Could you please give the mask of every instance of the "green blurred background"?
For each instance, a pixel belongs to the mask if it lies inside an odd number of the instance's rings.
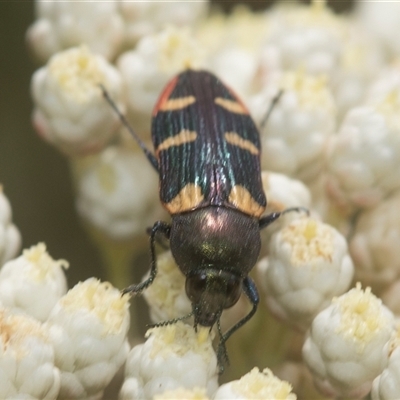
[[[1,56],[0,67],[0,181],[3,185],[4,190],[12,205],[15,223],[22,233],[24,249],[43,240],[47,244],[50,254],[55,258],[65,258],[71,263],[68,277],[70,286],[90,276],[106,278],[97,250],[88,238],[74,210],[74,199],[67,161],[53,148],[41,141],[33,131],[30,121],[32,106],[29,89],[31,75],[38,66],[31,58],[25,44],[25,31],[34,19],[34,0],[26,1],[12,0],[0,2],[0,52]],[[340,11],[349,9],[351,1],[331,1],[331,6]],[[270,1],[253,1],[245,3],[255,8],[268,7]],[[239,1],[218,1],[227,11]]]

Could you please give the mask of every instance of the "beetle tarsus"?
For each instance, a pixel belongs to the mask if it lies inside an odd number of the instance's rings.
[[[291,212],[303,212],[308,216],[310,215],[310,211],[306,207],[300,206],[296,207],[291,207],[286,209],[281,212],[281,214],[285,214]]]
[[[259,221],[259,228],[260,230],[268,226],[269,225],[281,216],[282,213],[280,212],[274,212],[270,214],[261,218]]]
[[[229,361],[228,353],[227,352],[225,343],[223,340],[223,336],[220,323],[220,319],[218,319],[217,323],[217,327],[220,337],[220,342],[217,349],[217,358],[219,369],[219,375],[223,374],[224,370],[225,370],[225,366],[229,366],[230,362]]]
[[[243,280],[243,291],[250,301],[253,306],[252,310],[243,318],[225,333],[221,337],[218,347],[217,355],[220,366],[220,375],[223,371],[223,365],[229,365],[229,361],[225,345],[226,342],[232,334],[242,326],[249,320],[250,320],[255,313],[257,309],[259,301],[259,295],[255,284],[253,280],[248,276]]]
[[[156,235],[159,232],[163,234],[168,240],[170,232],[170,225],[162,221],[157,221],[151,229],[150,236],[151,262],[150,274],[148,278],[143,282],[139,284],[130,285],[130,286],[122,290],[122,295],[129,293],[132,294],[139,294],[148,287],[152,284],[157,274],[157,264],[155,247]]]
[[[292,212],[304,212],[308,216],[310,215],[310,211],[305,207],[300,206],[298,207],[291,207],[286,209],[281,212],[274,212],[266,216],[262,217],[259,221],[259,226],[260,230],[268,226],[269,225],[281,216],[287,213]]]

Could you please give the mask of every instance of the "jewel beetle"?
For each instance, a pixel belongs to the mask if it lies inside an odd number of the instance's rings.
[[[104,95],[118,113],[159,175],[159,190],[160,200],[172,217],[171,223],[157,221],[150,230],[151,267],[149,277],[141,283],[127,287],[122,293],[139,293],[151,285],[157,273],[157,266],[155,246],[156,235],[161,234],[169,240],[171,253],[186,279],[186,293],[191,302],[195,326],[199,325],[211,327],[217,324],[220,335],[218,358],[220,367],[227,358],[225,343],[230,336],[253,316],[259,302],[259,296],[254,282],[249,275],[258,258],[261,244],[260,231],[283,214],[278,212],[263,216],[267,203],[261,180],[260,157],[261,150],[259,132],[246,107],[230,88],[209,71],[188,69],[173,78],[161,93],[152,115],[152,139],[155,152],[150,151],[130,127],[103,88]],[[252,303],[252,310],[225,333],[221,333],[219,321],[223,311],[237,303],[242,291]],[[157,325],[169,324],[183,318],[178,319]]]

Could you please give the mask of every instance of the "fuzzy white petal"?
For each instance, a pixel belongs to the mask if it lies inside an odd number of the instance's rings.
[[[20,233],[18,229],[12,222],[12,213],[11,206],[7,198],[3,192],[2,186],[0,184],[0,267],[7,261],[11,259],[16,256],[20,249],[21,245],[21,237]]]
[[[371,209],[363,211],[359,216],[355,225],[353,231],[349,244],[351,254],[356,266],[356,278],[364,283],[370,285],[377,293],[386,288],[400,277],[400,250],[399,246],[400,234],[400,218],[399,213],[400,195],[400,191],[396,191],[393,195],[381,202],[375,207]]]
[[[349,287],[353,278],[354,268],[348,250],[345,238],[332,227],[314,219],[304,217],[293,221],[273,235],[269,247],[268,258],[257,265],[258,272],[267,294],[267,304],[276,315],[304,330],[308,328],[315,315],[326,307],[331,301],[334,296],[344,293]]]
[[[120,122],[108,103],[104,100],[99,84],[103,85],[122,111],[123,109],[120,103],[121,89],[121,79],[117,70],[101,56],[90,52],[85,46],[76,47],[56,54],[49,60],[48,64],[35,72],[32,78],[31,87],[32,96],[35,104],[33,115],[33,122],[38,133],[43,139],[51,143],[61,151],[69,155],[79,155],[97,151],[104,147],[117,133]]]
[[[64,260],[53,260],[50,255],[46,252],[46,247],[42,242],[26,251],[19,257],[6,263],[0,271],[0,300],[4,306],[9,307],[14,312],[25,313],[43,322],[47,319],[52,309],[57,302],[67,291],[67,283],[63,268],[68,268],[68,263]]]
[[[4,399],[19,398],[24,398],[46,400],[56,399],[60,389],[60,372],[55,366],[55,357],[53,348],[46,329],[37,321],[27,316],[19,315],[14,315],[8,310],[0,308],[0,398]]]
[[[185,277],[179,269],[170,252],[167,252],[157,257],[157,263],[158,273],[151,286],[143,294],[150,308],[150,316],[153,323],[157,323],[181,317],[192,311],[192,305],[186,294],[185,287]],[[144,279],[148,278],[147,274]]]
[[[217,391],[214,397],[214,400],[232,399],[243,400],[267,399],[292,400],[296,400],[297,396],[292,392],[292,388],[290,384],[275,377],[269,369],[265,369],[261,372],[256,368],[255,368],[238,380],[223,384]]]
[[[62,297],[54,308],[47,322],[49,327],[50,337],[54,347],[56,356],[56,364],[61,372],[61,388],[59,397],[64,399],[97,397],[101,395],[103,391],[125,360],[129,349],[126,335],[129,327],[129,317],[127,296],[121,297],[120,293],[108,283],[101,283],[93,278],[78,284]]]
[[[78,211],[81,216],[114,240],[130,239],[136,235],[145,233],[146,228],[152,225],[154,221],[163,217],[163,211],[158,199],[157,191],[158,185],[158,179],[157,175],[147,161],[141,151],[132,151],[129,147],[117,146],[110,146],[99,154],[81,162],[74,163],[78,191],[76,203]]]
[[[124,27],[123,20],[118,11],[118,1],[96,2],[56,1],[37,0],[35,3],[37,19],[27,32],[27,40],[35,55],[43,62],[58,51],[85,43],[94,51],[109,59],[113,58],[118,52],[124,39]]]
[[[313,374],[316,385],[323,393],[329,396],[353,396],[358,398],[366,395],[371,390],[372,382],[382,371],[387,362],[388,356],[385,347],[389,341],[394,331],[394,320],[393,315],[371,292],[368,287],[364,292],[359,284],[355,288],[333,300],[331,305],[316,316],[312,324],[311,329],[303,347],[303,359]]]
[[[210,397],[217,389],[217,363],[208,328],[200,328],[197,334],[192,327],[179,322],[175,324],[149,330],[147,334],[148,338],[144,344],[135,346],[129,354],[125,371],[125,382],[121,389],[120,398],[124,400],[141,393],[143,394],[143,399],[150,400],[156,395],[168,390],[180,388],[192,389],[196,387],[205,387]]]

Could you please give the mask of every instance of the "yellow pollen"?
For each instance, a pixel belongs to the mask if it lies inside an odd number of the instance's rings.
[[[334,249],[333,246],[333,234],[332,230],[329,226],[310,218],[303,218],[292,223],[283,229],[281,233],[282,240],[289,244],[292,248],[291,261],[293,265],[300,265],[304,263],[309,263],[321,258],[322,258],[331,263]]]
[[[370,286],[363,290],[359,281],[355,287],[345,294],[332,300],[332,303],[337,305],[341,313],[341,319],[340,324],[336,331],[344,337],[358,344],[359,351],[363,351],[366,345],[374,339],[382,329],[391,329],[391,322],[383,311],[381,300],[372,294]]]

